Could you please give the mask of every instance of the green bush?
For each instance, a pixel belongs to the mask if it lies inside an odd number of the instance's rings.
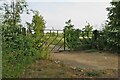
[[[68,48],[70,48],[72,50],[78,50],[79,48],[79,32],[77,30],[71,29],[73,30],[66,30],[65,33],[65,37]]]
[[[24,11],[24,8],[27,9],[26,6],[27,8],[26,2],[22,1],[18,2],[19,1],[15,2],[13,0],[10,5],[8,4],[4,4],[3,9],[4,13],[3,17],[4,16],[2,24],[2,77],[5,78],[13,78],[20,77],[20,74],[22,74],[24,70],[27,66],[29,64],[38,59],[43,59],[47,58],[47,48],[45,52],[44,53],[44,48],[40,47],[41,43],[42,43],[43,39],[40,38],[43,32],[42,33],[38,30],[41,29],[43,30],[45,26],[43,25],[45,25],[43,17],[42,17],[37,11],[33,17],[33,23],[31,23],[35,26],[32,28],[31,28],[31,24],[29,29],[29,33],[28,34],[26,30],[21,24],[20,13],[21,15]],[[34,30],[35,34],[30,33],[32,32],[30,31]],[[17,6],[14,6],[15,5]],[[31,30],[30,29],[33,29]]]
[[[120,12],[119,14],[120,10],[120,1],[116,2],[113,1],[109,4],[111,4],[111,6],[106,8],[108,12],[108,16],[107,25],[105,25],[105,29],[103,30],[108,34],[106,34],[108,46],[109,47],[108,50],[110,49],[112,51],[116,51],[114,52],[120,53],[120,49],[119,51],[120,47],[120,17],[119,19],[120,15]]]
[[[2,65],[3,67],[3,77],[19,77],[20,75],[23,71],[27,65],[38,59],[43,59],[47,58],[48,54],[47,49],[45,52],[43,48],[40,49],[37,45],[36,47],[37,43],[35,43],[35,39],[32,35],[26,36],[25,36],[21,34],[16,35],[12,36],[9,37],[4,35],[4,32],[3,34],[3,38],[2,47],[3,53],[2,51],[3,61]]]
[[[72,27],[75,26],[71,24],[71,20],[69,20],[69,21],[65,23],[67,24],[64,29],[65,31],[65,40],[66,44],[70,50],[76,50],[85,49],[92,48],[93,41],[92,40],[92,26],[89,25],[91,24],[86,25],[85,28],[81,29],[83,30],[75,29]]]

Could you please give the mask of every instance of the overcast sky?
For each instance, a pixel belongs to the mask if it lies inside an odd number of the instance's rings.
[[[27,0],[29,6],[27,7],[34,10],[38,10],[40,13],[44,18],[46,22],[46,27],[50,29],[53,27],[55,28],[53,29],[63,29],[65,24],[65,20],[66,21],[70,19],[72,20],[72,22],[75,26],[75,28],[80,28],[80,29],[84,27],[86,25],[86,21],[90,23],[90,24],[94,26],[95,29],[99,29],[101,28],[101,24],[105,24],[104,23],[107,18],[107,13],[106,8],[110,6],[110,1],[112,0]],[[22,23],[24,23],[26,21],[31,22],[32,18],[32,15],[34,14],[32,14],[28,16],[26,15],[22,15]]]

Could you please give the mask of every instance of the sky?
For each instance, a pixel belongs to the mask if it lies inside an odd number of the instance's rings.
[[[88,21],[92,26],[93,24],[94,29],[102,29],[101,24],[104,24],[105,22],[106,19],[107,21],[107,17],[108,11],[107,13],[106,8],[110,6],[110,1],[112,0],[26,0],[28,3],[28,7],[29,9],[38,10],[40,13],[44,18],[46,22],[46,27],[47,29],[51,29],[53,27],[55,29],[63,29],[65,25],[65,22],[69,20],[70,18],[72,21],[72,25],[73,23],[75,28],[79,28],[80,29],[84,27],[87,23]],[[32,18],[33,14],[27,15],[23,14],[22,17],[22,22],[24,25],[26,21],[29,22],[33,21],[32,20]]]

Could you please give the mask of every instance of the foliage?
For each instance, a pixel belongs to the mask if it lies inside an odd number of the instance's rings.
[[[28,28],[30,32],[30,35],[31,33],[34,37],[34,40],[33,38],[35,45],[34,43],[34,47],[37,47],[35,48],[39,50],[41,47],[43,41],[44,43],[44,38],[40,38],[44,35],[45,21],[42,16],[43,15],[39,15],[41,14],[37,11],[33,11],[34,13],[32,20],[32,23],[30,23],[26,22],[27,26],[28,24]],[[32,34],[32,30],[34,33],[35,34]],[[43,49],[42,47],[41,51]]]
[[[118,50],[120,47],[120,39],[119,41],[120,37],[120,17],[119,19],[120,15],[120,1],[116,2],[111,2],[111,7],[109,7],[108,6],[107,11],[109,11],[108,16],[107,25],[104,30],[106,34],[108,46],[111,50],[118,51],[119,53],[119,50]]]
[[[92,34],[93,26],[89,25],[91,24],[89,23],[85,26],[86,27],[81,30],[84,32],[83,35],[89,37],[87,36],[92,36]]]
[[[120,48],[119,43],[119,39],[120,39],[118,35],[119,35],[119,30],[114,30],[116,31],[111,30],[110,32],[110,24],[105,23],[104,27],[105,27],[102,31],[94,30],[93,32],[92,28],[93,29],[92,27],[94,26],[92,26],[88,23],[82,30],[76,29],[74,29],[74,25],[71,24],[71,20],[69,20],[69,21],[65,23],[67,24],[64,29],[65,31],[65,38],[66,44],[70,50],[78,50],[83,49],[81,50],[86,49],[94,49],[103,50],[107,51],[105,50],[118,52],[120,51],[118,49]]]
[[[16,0],[16,2],[14,1],[12,1],[10,5],[5,3],[2,8],[2,9],[4,12],[2,26],[2,47],[3,53],[2,51],[3,58],[2,56],[3,62],[2,64],[3,68],[3,77],[19,77],[19,76],[23,71],[27,65],[31,63],[33,61],[40,58],[41,59],[46,58],[47,54],[47,50],[45,51],[44,52],[44,48],[40,48],[39,46],[41,43],[41,39],[39,42],[39,38],[41,34],[41,33],[37,31],[39,30],[42,24],[42,29],[44,24],[45,26],[45,23],[39,22],[40,20],[43,21],[43,20],[41,17],[40,19],[37,13],[37,19],[35,16],[34,21],[35,25],[34,26],[35,34],[31,34],[31,33],[26,34],[26,29],[22,26],[20,16],[22,13],[27,12],[27,13],[30,11],[28,11],[26,2],[22,0],[23,1],[18,1]],[[40,27],[37,25],[41,24]]]
[[[25,1],[24,0],[20,1],[16,1],[18,0],[14,1],[11,1],[11,4],[9,5],[6,3],[5,2],[2,9],[5,13],[4,12],[5,16],[4,14],[4,19],[3,23],[6,25],[10,25],[10,27],[15,28],[17,28],[13,26],[18,25],[19,25],[18,27],[20,27],[20,23],[21,22],[20,15],[21,14],[22,14],[25,10],[27,14],[28,12],[27,5]]]
[[[81,30],[79,29],[74,29],[74,25],[71,24],[71,20],[69,20],[69,21],[65,23],[67,24],[64,29],[65,31],[65,37],[66,43],[69,49],[70,48],[72,50],[76,50],[89,48],[92,46],[92,42],[91,44],[92,40],[88,37],[92,37],[92,27],[89,23],[85,26],[86,27]],[[88,38],[85,38],[86,37]]]
[[[72,50],[78,49],[79,47],[78,43],[79,39],[79,30],[77,29],[78,30],[73,29],[73,26],[75,26],[71,24],[71,20],[69,20],[65,23],[67,24],[64,29],[65,31],[64,35],[65,33],[65,39],[68,46],[68,48],[70,48]]]
[[[15,36],[15,35],[8,39],[4,41],[2,45],[3,49],[3,58],[2,56],[3,60],[3,77],[18,77],[18,74],[19,76],[21,71],[27,64],[32,63],[29,61],[34,61],[32,60],[36,58],[34,57],[38,55],[35,55],[40,52],[35,50],[37,49],[33,48],[34,45],[31,37],[30,36],[28,37],[27,35],[27,37],[20,34],[18,35]],[[5,38],[4,36],[3,39]]]
[[[1,24],[2,16],[0,11],[0,64],[2,64],[2,34],[1,36],[2,32],[2,28],[1,30],[2,27],[1,26],[2,22]],[[0,78],[2,78],[2,65],[0,65]]]
[[[102,32],[99,32],[98,37],[98,39],[96,41],[96,46],[97,44],[96,48],[99,50],[106,50],[107,46],[107,42],[106,39],[107,39],[105,34],[102,30]]]
[[[91,23],[86,23],[88,24],[81,30],[80,35],[80,37],[83,39],[80,39],[81,45],[80,43],[80,48],[83,49],[92,49],[94,45],[92,44],[94,43],[93,36],[93,26],[89,24]]]
[[[73,29],[74,25],[71,24],[71,20],[66,21],[68,22],[64,22],[66,23],[65,30],[68,30]]]
[[[39,15],[41,14],[37,11],[33,11],[34,13],[32,20],[32,23],[26,22],[27,25],[30,32],[32,32],[33,29],[35,35],[37,36],[41,36],[43,33],[43,31],[45,27],[45,21],[42,16],[43,15]]]
[[[102,74],[100,72],[96,71],[92,71],[90,72],[86,72],[87,76],[92,76],[90,77],[96,76],[100,76]]]
[[[109,7],[108,6],[107,11],[109,11],[108,15],[108,19],[104,26],[105,26],[103,30],[102,31],[98,31],[98,32],[94,34],[94,32],[92,32],[93,26],[92,26],[88,23],[82,30],[78,30],[74,29],[73,27],[75,26],[71,24],[71,20],[70,19],[67,23],[66,21],[67,26],[65,26],[65,34],[66,42],[68,46],[68,48],[71,48],[69,49],[74,50],[82,48],[82,49],[89,48],[93,48],[101,50],[107,50],[114,51],[120,53],[120,49],[119,51],[120,45],[120,26],[119,28],[120,24],[120,1],[116,2],[111,2],[111,7]],[[78,32],[78,33],[77,35],[77,30]]]

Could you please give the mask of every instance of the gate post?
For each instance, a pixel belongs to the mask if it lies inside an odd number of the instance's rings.
[[[64,36],[63,34],[64,38],[64,52],[65,50],[65,45],[66,47],[65,38],[65,29],[63,30],[64,32]]]
[[[97,48],[98,43],[97,45],[98,34],[98,30],[97,29],[93,31],[93,39],[92,37],[93,41],[93,47],[96,48]]]

